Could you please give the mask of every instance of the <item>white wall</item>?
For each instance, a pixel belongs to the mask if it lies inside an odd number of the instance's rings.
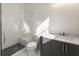
[[[18,40],[20,36],[20,14],[21,16],[20,10],[20,6],[22,5],[18,4],[9,4],[5,3],[7,4],[2,4],[2,33],[5,33],[5,43],[4,41],[4,37],[3,35],[2,42],[2,49],[6,48],[19,42],[18,41]]]
[[[50,17],[50,29],[49,27],[50,33],[58,32],[56,33],[60,32],[64,32],[68,34],[77,35],[79,36],[79,4],[60,4],[58,5],[56,4],[52,6]]]
[[[50,4],[45,4],[39,3],[41,4],[34,4],[35,8],[34,7],[35,10],[33,12],[33,33],[36,34],[36,30],[38,26],[39,27],[44,21],[45,23],[45,19],[46,21],[49,16],[50,10]],[[43,29],[42,27],[41,29]],[[41,30],[40,29],[40,31],[41,31]]]
[[[43,23],[45,23],[46,21],[49,18],[49,14],[50,14],[50,4],[48,4],[46,3],[46,4],[42,4],[41,2],[40,4],[29,4],[31,6],[32,9],[31,10],[33,15],[34,15],[32,16],[33,18],[32,19],[33,19],[33,38],[35,41],[38,41],[38,40],[35,35],[38,35],[39,36],[40,34],[43,34],[43,32],[44,30],[47,31],[47,30],[45,30],[47,28],[47,26],[45,27],[45,25],[44,26],[41,26]],[[41,29],[39,28],[39,29],[36,28],[41,27]],[[39,30],[39,34],[37,30]],[[48,25],[48,24],[45,24]],[[41,33],[42,32],[42,33]],[[47,33],[47,32],[46,33]]]
[[[32,39],[33,35],[33,16],[32,9],[33,11],[32,7],[33,8],[31,4],[31,6],[27,4],[23,4],[23,11],[22,9],[23,13],[23,19],[21,19],[21,38],[23,37],[24,38],[28,41],[34,40]],[[22,30],[23,30],[24,26],[23,27],[24,21],[28,27],[26,28],[29,28],[29,31],[28,33],[24,33]],[[27,32],[28,30],[28,29],[26,30]]]
[[[31,12],[29,13],[32,15],[33,23],[33,34],[37,33],[36,32],[36,29],[39,25],[40,27],[40,23],[41,25],[49,16],[49,21],[50,19],[49,23],[50,21],[49,28],[50,33],[53,32],[64,32],[68,34],[77,35],[79,35],[79,4],[57,4],[59,5],[55,4],[27,4],[28,7]]]
[[[40,27],[40,23],[41,25],[49,16],[49,4],[24,4],[24,20],[29,27],[30,29],[30,33],[24,34],[24,37],[26,37],[28,41],[29,40],[33,40],[33,36],[36,34],[36,30],[39,25]]]
[[[4,44],[4,35],[2,40],[3,46],[2,47],[3,49],[13,45],[19,42],[19,39],[23,38],[22,37],[26,39],[28,41],[32,41],[33,39],[33,13],[32,12],[33,8],[31,4],[31,6],[27,4],[28,5],[24,4],[16,4],[18,3],[11,4],[13,3],[9,4],[5,3],[7,4],[2,4],[2,29],[4,34],[5,32],[5,41],[6,41]],[[25,22],[28,26],[30,30],[30,32],[28,33],[24,33],[23,26],[23,22]]]
[[[50,4],[41,4],[43,3],[40,4],[36,3],[38,4],[33,4],[29,3],[31,4],[24,4],[23,10],[24,9],[23,11],[24,15],[23,19],[21,22],[21,24],[23,24],[23,20],[25,21],[25,22],[28,26],[30,28],[30,32],[25,34],[21,32],[21,37],[25,38],[28,42],[29,41],[35,40],[35,37],[34,37],[37,31],[36,32],[37,27],[38,27],[44,22],[46,21],[44,20],[47,20],[49,16],[50,10]],[[22,25],[21,29],[24,27]],[[26,44],[24,44],[21,42],[24,46]],[[44,27],[44,26],[43,25],[43,27]],[[41,30],[40,29],[40,31],[41,31]],[[37,42],[37,39],[36,40]]]

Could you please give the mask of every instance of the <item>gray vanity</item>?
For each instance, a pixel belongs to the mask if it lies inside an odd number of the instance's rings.
[[[49,35],[47,39],[47,36],[41,36],[40,39],[40,55],[43,56],[79,56],[79,38],[76,37],[75,39],[73,36],[73,39],[66,39],[66,37],[56,37],[52,38],[51,36],[49,39]]]

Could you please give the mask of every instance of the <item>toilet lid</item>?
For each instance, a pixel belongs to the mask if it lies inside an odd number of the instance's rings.
[[[29,47],[33,47],[37,45],[37,42],[31,42],[26,46]]]

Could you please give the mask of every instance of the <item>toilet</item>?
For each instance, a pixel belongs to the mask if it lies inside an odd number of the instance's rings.
[[[37,46],[37,42],[31,42],[27,44],[27,49],[30,50],[34,50]]]
[[[35,51],[37,47],[37,41],[30,41],[25,39],[27,38],[21,38],[20,43],[25,46],[26,46],[25,48],[27,51],[29,56],[30,55],[34,55]]]
[[[37,47],[37,42],[33,41],[31,42],[26,45],[26,49],[27,49],[29,55],[34,55],[35,54],[35,50]]]

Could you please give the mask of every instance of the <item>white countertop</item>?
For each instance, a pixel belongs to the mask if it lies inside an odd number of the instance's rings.
[[[79,45],[79,37],[71,36],[60,36],[49,34],[42,34],[40,35],[46,38],[48,38],[52,40],[57,40],[58,41],[65,42],[77,45]]]

